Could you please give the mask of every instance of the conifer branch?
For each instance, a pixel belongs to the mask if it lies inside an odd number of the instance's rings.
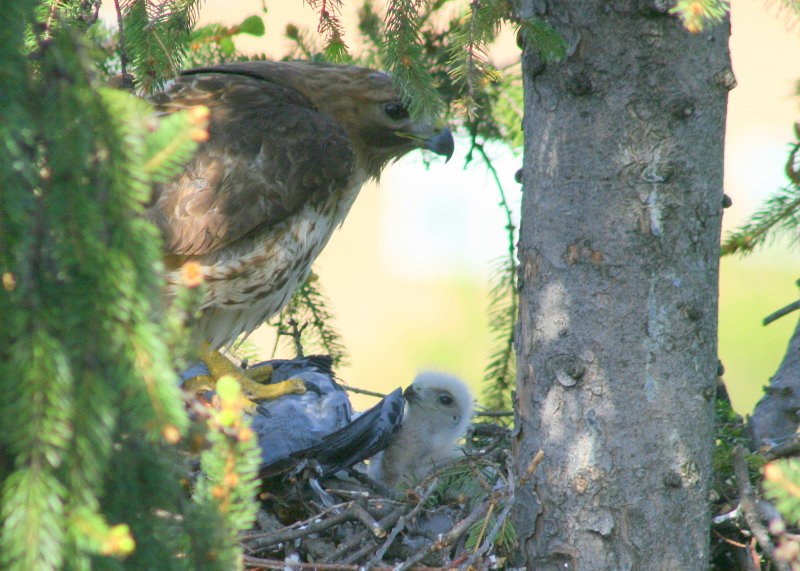
[[[791,183],[779,192],[770,197],[759,211],[752,215],[749,221],[738,229],[727,236],[723,242],[720,254],[725,255],[736,253],[746,254],[764,243],[782,233],[789,233],[793,241],[797,241],[797,230],[800,224],[800,179],[797,156],[800,151],[800,141],[793,143],[786,164],[785,171]]]
[[[487,50],[488,46],[497,36],[502,21],[510,17],[510,8],[503,2],[492,0],[473,0],[469,6],[469,14],[452,30],[449,67],[451,76],[456,83],[463,85],[462,96],[454,102],[464,113],[468,119],[474,119],[477,110],[476,93],[480,86],[499,81],[502,74],[489,62]]]
[[[258,490],[258,470],[261,461],[260,450],[255,433],[250,427],[250,422],[244,413],[244,399],[237,381],[227,377],[217,381],[216,391],[220,398],[220,410],[211,410],[208,420],[208,438],[210,446],[201,456],[203,478],[197,483],[196,496],[197,502],[214,505],[225,521],[228,534],[220,548],[234,553],[239,530],[251,528],[257,509],[256,497]]]
[[[165,81],[177,75],[188,47],[189,38],[197,15],[199,0],[121,0],[122,26],[125,33],[126,44],[123,48],[128,55],[137,86],[145,93],[150,93],[163,85]]]
[[[404,95],[412,116],[440,116],[443,109],[443,104],[430,73],[424,64],[424,49],[421,36],[421,26],[424,15],[430,6],[429,0],[392,0],[387,8],[384,25],[383,41],[380,46],[383,61]]]
[[[289,303],[279,316],[277,322],[273,324],[280,332],[290,330],[292,321],[296,324],[302,324],[297,333],[301,338],[308,332],[304,345],[311,344],[332,358],[334,369],[346,363],[346,352],[340,336],[333,326],[334,316],[328,307],[331,301],[320,291],[318,276],[312,272],[302,286],[298,288]],[[299,343],[299,339],[294,342]]]
[[[545,62],[552,62],[557,61],[563,58],[566,52],[566,42],[562,36],[550,26],[550,24],[541,18],[531,16],[518,21],[521,33],[524,38],[526,48],[535,49],[543,60]]]
[[[319,17],[317,33],[325,38],[325,42],[324,53],[327,60],[334,62],[342,62],[348,60],[349,56],[347,46],[344,40],[344,29],[340,20],[340,16],[342,5],[342,0],[305,0],[303,1],[319,13]]]
[[[507,253],[499,259],[490,281],[492,285],[489,294],[488,316],[490,330],[495,338],[495,345],[484,373],[484,396],[490,409],[499,410],[511,408],[510,395],[516,381],[516,361],[514,347],[515,329],[518,317],[519,297],[516,283],[518,266],[516,258],[516,226],[513,221],[513,214],[498,174],[483,145],[473,139],[472,151],[477,151],[485,166],[492,176],[500,196],[499,205],[506,216]]]

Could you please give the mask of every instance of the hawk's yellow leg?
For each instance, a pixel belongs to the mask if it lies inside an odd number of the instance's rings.
[[[255,407],[252,400],[274,399],[287,394],[302,394],[306,392],[306,387],[300,379],[291,379],[282,382],[270,384],[261,384],[270,380],[272,373],[272,367],[268,365],[249,371],[241,369],[218,351],[209,349],[207,344],[204,344],[201,354],[201,358],[209,369],[210,374],[194,377],[184,382],[184,388],[190,391],[196,392],[215,389],[216,381],[223,376],[228,375],[234,377],[240,384],[244,397]],[[250,375],[251,371],[258,375]]]

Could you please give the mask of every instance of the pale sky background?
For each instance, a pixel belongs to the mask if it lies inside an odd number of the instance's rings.
[[[486,325],[486,278],[491,260],[503,255],[506,243],[497,191],[487,172],[476,166],[462,170],[467,144],[457,144],[456,153],[448,165],[436,159],[426,172],[418,154],[410,155],[384,173],[380,186],[365,186],[347,220],[316,264],[323,288],[331,302],[352,363],[338,372],[349,385],[383,391],[407,385],[420,368],[436,368],[461,376],[478,392],[491,341]],[[791,17],[779,14],[774,4],[749,0],[733,0],[731,50],[738,87],[730,93],[726,148],[726,193],[734,199],[723,220],[726,230],[741,224],[768,194],[784,184],[783,166],[794,122],[800,120],[798,98],[792,96],[795,81],[799,78],[800,26],[790,27]],[[740,412],[749,412],[782,356],[798,316],[789,316],[764,329],[760,319],[797,298],[798,263],[796,254],[775,247],[746,259],[723,259],[721,282],[720,352],[735,405]],[[241,50],[280,58],[290,47],[282,32],[288,21],[314,30],[316,21],[313,11],[300,0],[267,0],[266,37],[236,40]],[[200,22],[238,23],[250,14],[263,14],[260,0],[209,0],[202,5]],[[511,203],[519,206],[520,188],[512,179],[522,160],[491,148]],[[347,43],[356,50],[355,10],[362,2],[347,0],[344,16]],[[519,56],[510,33],[492,54],[500,64]],[[259,332],[251,338],[267,357],[272,349],[271,334]],[[358,408],[372,404],[370,398],[356,398]]]

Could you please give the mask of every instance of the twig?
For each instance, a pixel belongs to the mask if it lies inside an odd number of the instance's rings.
[[[721,540],[729,544],[742,549],[746,549],[747,545],[743,543],[736,541],[726,537],[717,531],[713,530],[711,531]]]
[[[279,543],[283,543],[311,535],[332,527],[349,519],[356,517],[352,508],[353,504],[351,502],[347,509],[324,519],[320,519],[316,516],[313,521],[300,528],[288,529],[283,529],[276,532],[249,536],[247,546],[252,551],[259,551]]]
[[[384,541],[367,564],[368,568],[377,565],[382,559],[386,552],[397,536],[406,526],[409,520],[415,517],[424,504],[433,493],[439,481],[435,478],[429,485],[427,489],[420,495],[415,506],[408,512],[400,517],[398,521]]]
[[[293,523],[281,529],[283,530],[300,528],[314,523],[327,514],[334,511],[348,508],[351,502],[348,501],[329,507],[307,519]],[[239,539],[246,540],[266,537],[268,533],[263,532],[261,533],[257,533],[242,535]]]
[[[360,545],[369,540],[372,541],[372,535],[367,533],[361,533],[341,545],[335,552],[330,555],[330,560],[335,560],[351,553]],[[401,505],[384,517],[379,520],[379,525],[385,529],[394,525],[399,519],[409,506]]]
[[[800,436],[793,434],[789,439],[766,450],[759,454],[769,461],[781,458],[794,456],[800,454]]]
[[[350,564],[356,563],[363,557],[370,553],[375,547],[375,542],[371,540],[364,544],[361,548],[344,558],[343,563]]]
[[[536,454],[531,460],[526,468],[525,472],[520,479],[520,484],[524,485],[532,478],[538,468],[538,466],[544,458],[544,452],[540,449]]]
[[[348,475],[363,485],[374,491],[378,492],[382,498],[388,498],[393,495],[391,490],[381,482],[378,482],[374,480],[367,475],[351,467],[347,469]],[[331,489],[331,493],[337,493],[337,490]]]
[[[472,510],[468,516],[460,521],[449,531],[441,536],[439,541],[433,542],[425,549],[419,551],[400,565],[395,568],[394,571],[404,571],[409,569],[418,562],[422,560],[434,551],[443,549],[450,546],[472,527],[473,524],[487,511],[489,502],[483,502]]]
[[[764,553],[775,565],[779,571],[789,571],[789,567],[782,561],[778,560],[775,556],[775,548],[771,541],[768,531],[761,522],[755,499],[755,494],[749,479],[748,470],[742,446],[738,444],[733,450],[732,456],[734,471],[740,496],[740,503],[747,523],[754,539],[758,541]]]
[[[363,524],[378,538],[382,538],[386,537],[387,533],[386,529],[381,526],[359,503],[354,503],[352,506],[353,515]]]
[[[474,413],[474,416],[495,417],[509,417],[514,415],[513,411],[480,411]]]
[[[297,321],[291,316],[286,323],[291,327],[291,331],[287,331],[280,328],[277,333],[278,337],[283,336],[291,337],[295,346],[296,358],[304,358],[304,349],[301,340],[302,334],[309,324],[307,321],[300,327]]]
[[[388,395],[381,393],[367,390],[349,386],[345,385],[340,385],[346,390],[354,393],[361,394],[380,398],[384,398]]]
[[[114,0],[114,4],[116,12],[118,27],[118,50],[120,61],[120,66],[121,84],[123,88],[130,90],[133,86],[133,77],[128,71],[128,63],[127,44],[123,22],[122,11],[120,5],[120,0]]]
[[[723,514],[717,516],[712,519],[712,525],[719,525],[726,522],[737,519],[741,516],[742,509],[740,503],[735,509]]]
[[[765,326],[778,319],[800,308],[800,300],[797,300],[778,310],[763,319],[763,325]]]
[[[497,518],[494,526],[483,542],[480,547],[473,552],[466,561],[464,565],[465,568],[472,568],[474,562],[491,548],[496,538],[510,513],[515,501],[515,480],[513,467],[510,458],[507,461],[507,491],[503,492],[503,497],[504,506]],[[489,515],[487,512],[487,522]]]
[[[306,563],[301,562],[292,564],[294,568],[327,571],[360,571],[365,566],[349,564],[327,563]],[[257,558],[252,556],[245,555],[244,560],[244,564],[251,568],[278,569],[283,569],[287,567],[287,563],[282,560]],[[429,567],[419,566],[412,568],[416,571],[442,571],[442,567]],[[371,571],[392,571],[393,567],[373,567]]]

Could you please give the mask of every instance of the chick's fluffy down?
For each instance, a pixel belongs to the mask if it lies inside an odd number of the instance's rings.
[[[387,448],[370,461],[369,475],[374,479],[392,487],[400,483],[410,484],[424,477],[433,471],[461,457],[459,441],[465,434],[472,416],[473,398],[466,384],[456,377],[438,372],[423,372],[418,375],[404,393],[406,400],[406,411],[400,428]]]

